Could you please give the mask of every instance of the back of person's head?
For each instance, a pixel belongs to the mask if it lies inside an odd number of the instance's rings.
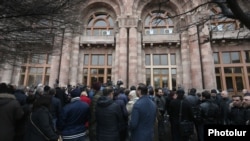
[[[33,110],[35,110],[43,106],[49,108],[50,108],[51,102],[51,98],[53,98],[49,95],[41,95],[41,96],[37,98],[34,102],[33,106]]]
[[[131,92],[130,90],[129,96],[130,100],[134,100],[136,97],[137,99],[136,90],[132,90]]]
[[[45,85],[44,88],[44,92],[47,92],[48,93],[51,88],[49,87],[51,86]]]
[[[154,95],[154,91],[153,87],[150,87],[148,90],[149,95],[153,96]]]
[[[16,89],[14,85],[10,84],[8,84],[8,93],[10,94],[14,94],[14,93]]]
[[[0,93],[8,93],[8,87],[6,83],[0,83]]]
[[[81,90],[78,88],[73,89],[71,92],[70,90],[70,94],[71,98],[78,97],[80,97],[81,93]]]
[[[136,90],[136,86],[132,85],[130,88],[130,90]]]
[[[126,96],[128,96],[131,90],[129,89],[125,89],[124,93],[125,93]]]
[[[53,96],[54,95],[56,94],[56,89],[54,88],[50,88],[49,93],[48,94]]]
[[[184,90],[180,88],[180,90],[179,88],[176,92],[177,96],[177,99],[183,99],[185,94],[185,91]]]
[[[196,93],[196,89],[195,88],[191,88],[189,94],[190,95],[195,95]]]
[[[99,91],[101,87],[101,86],[100,82],[94,82],[92,85],[92,87],[94,90]]]
[[[37,87],[36,90],[36,94],[41,95],[43,95],[44,91],[43,87]]]
[[[211,97],[211,93],[210,95],[209,91],[205,90],[206,91],[203,91],[201,95],[202,95],[202,97],[206,99],[210,99]]]
[[[33,104],[36,99],[35,95],[28,95],[26,99],[26,103],[29,104]]]
[[[109,86],[105,87],[102,91],[104,96],[108,96],[112,93],[114,92],[113,87]]]
[[[139,83],[137,89],[138,90],[142,91],[141,92],[141,95],[147,95],[148,93],[148,88],[145,84],[141,83]]]

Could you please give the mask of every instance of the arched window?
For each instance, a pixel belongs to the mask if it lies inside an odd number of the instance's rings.
[[[90,19],[88,23],[86,35],[89,36],[106,36],[113,35],[114,22],[111,16],[107,14],[93,14]]]
[[[213,7],[213,9],[212,7],[210,11],[211,21],[210,30],[213,31],[217,32],[232,31],[239,29],[239,21],[225,17],[221,12],[220,8],[218,7]]]
[[[172,34],[174,29],[174,25],[172,20],[169,18],[167,17],[171,14],[167,13],[169,12],[163,11],[155,10],[157,11],[151,11],[147,16],[145,19],[144,24],[145,33],[146,35],[155,34]]]

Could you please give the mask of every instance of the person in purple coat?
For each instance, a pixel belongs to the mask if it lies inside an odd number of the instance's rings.
[[[147,94],[148,93],[148,89],[146,85],[142,83],[139,83],[136,91],[139,98],[134,105],[132,110],[130,123],[129,124],[131,135],[131,141],[153,141],[154,137],[154,127],[156,116],[156,110],[157,108],[155,104],[149,97]]]

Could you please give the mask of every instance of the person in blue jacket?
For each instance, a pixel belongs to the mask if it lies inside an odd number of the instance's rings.
[[[139,83],[136,91],[139,98],[134,105],[132,110],[130,123],[129,123],[131,134],[131,141],[153,141],[154,137],[154,126],[156,118],[156,112],[157,108],[155,104],[149,97],[147,94],[148,94],[148,89],[146,85],[142,83]]]
[[[57,128],[59,132],[62,136],[63,141],[85,141],[86,129],[85,124],[89,119],[90,115],[90,111],[89,106],[87,103],[81,101],[80,98],[81,90],[78,88],[76,88],[70,92],[71,96],[71,102],[63,107],[63,108],[57,121]]]

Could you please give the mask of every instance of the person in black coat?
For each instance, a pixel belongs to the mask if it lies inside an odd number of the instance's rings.
[[[97,101],[96,111],[97,131],[97,141],[119,141],[120,139],[120,126],[119,126],[123,119],[122,114],[122,112],[120,106],[113,101],[113,96],[114,92],[112,87],[107,87],[103,89],[103,96],[100,97]]]
[[[212,98],[211,100],[211,93],[210,95],[209,91],[203,91],[202,94],[202,102],[199,107],[200,111],[199,113],[199,117],[197,118],[198,126],[198,135],[199,141],[203,141],[204,139],[204,125],[213,124],[218,124],[219,120],[219,114],[218,116],[219,110],[219,106],[215,103],[214,102]]]
[[[181,133],[178,127],[180,127],[180,107],[182,102],[182,104],[181,121],[185,120],[189,121],[193,121],[193,114],[191,104],[186,100],[184,100],[184,95],[185,93],[183,89],[178,89],[176,93],[177,94],[177,98],[172,100],[170,103],[169,108],[169,113],[171,126],[172,134],[173,141],[185,141],[189,140],[189,137],[183,136],[181,136]]]
[[[25,136],[24,140],[27,141],[56,141],[58,140],[58,136],[54,130],[53,126],[52,117],[49,111],[49,109],[51,102],[51,96],[47,95],[42,95],[34,102],[32,111],[29,117],[27,124],[26,133],[25,131]]]

